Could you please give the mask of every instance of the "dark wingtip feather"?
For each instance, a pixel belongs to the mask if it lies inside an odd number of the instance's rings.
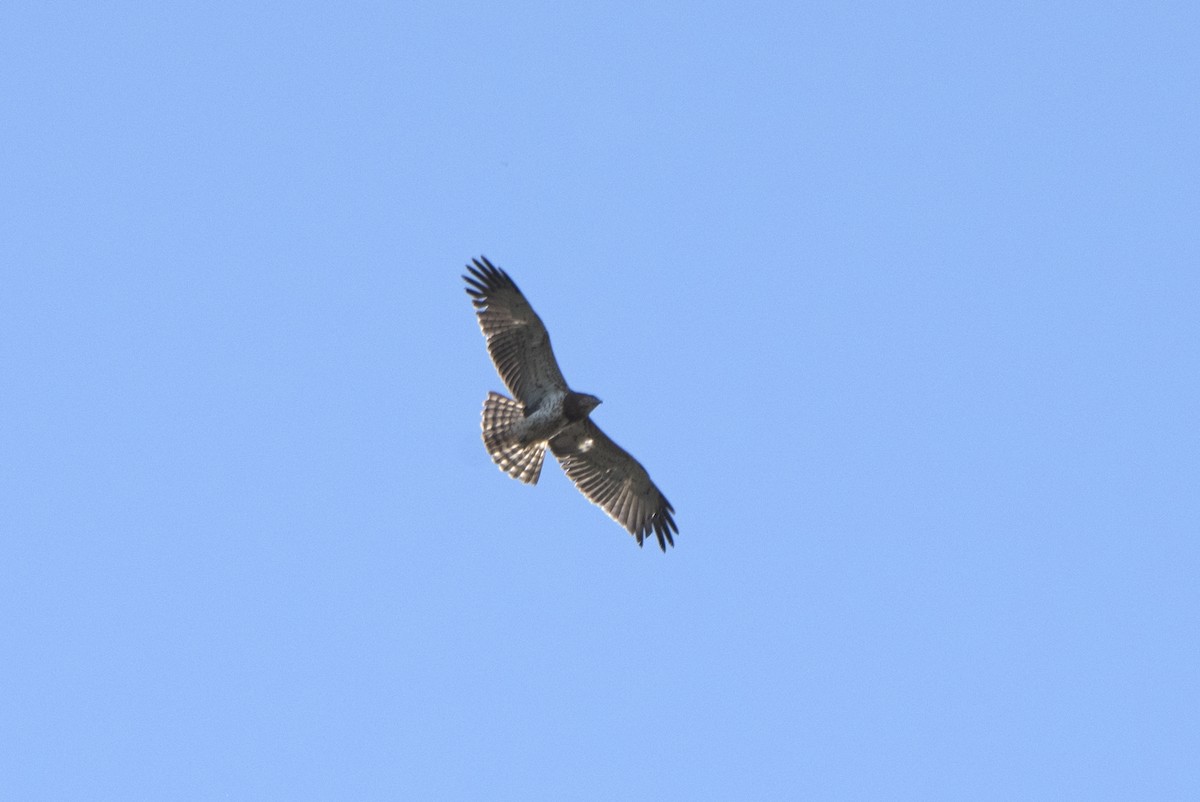
[[[471,264],[465,266],[468,273],[461,276],[468,286],[463,289],[471,296],[477,308],[482,308],[486,306],[486,299],[489,294],[507,286],[517,289],[515,285],[505,272],[495,267],[484,255],[478,259],[473,259]]]
[[[672,517],[673,509],[664,497],[661,506],[648,523],[652,527],[660,545],[661,550],[665,553],[667,543],[674,547],[672,532],[678,534],[678,528]]]
[[[474,282],[464,274],[463,278],[472,283],[476,283],[486,291],[493,291],[503,287],[508,287],[519,292],[519,288],[504,269],[496,267],[486,256],[482,255],[478,258],[472,259],[472,263],[466,266],[479,282]]]
[[[670,519],[659,518],[654,521],[654,529],[661,549],[665,554],[667,541],[674,547],[673,539],[667,521]]]

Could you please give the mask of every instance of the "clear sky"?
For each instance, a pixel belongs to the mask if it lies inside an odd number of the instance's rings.
[[[1200,74],[1195,3],[286,3],[27,3],[0,12],[0,797],[7,799],[1200,799]],[[677,509],[676,549],[643,548],[575,491],[552,460],[533,489],[502,475],[479,442],[479,409],[488,390],[502,390],[458,275],[480,253],[509,270],[547,324],[568,382],[605,400],[594,419],[645,464]]]

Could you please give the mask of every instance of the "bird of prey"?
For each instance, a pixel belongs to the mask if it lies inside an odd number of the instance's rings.
[[[600,430],[588,415],[601,403],[599,397],[570,390],[557,364],[545,326],[508,274],[483,257],[466,266],[470,275],[463,275],[493,362],[514,399],[490,391],[482,409],[483,442],[494,462],[507,474],[527,484],[537,484],[547,445],[578,489],[635,537],[639,546],[652,531],[664,553],[678,529],[672,516],[674,510],[640,463]]]

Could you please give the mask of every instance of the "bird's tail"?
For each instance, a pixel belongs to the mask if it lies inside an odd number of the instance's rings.
[[[513,427],[524,419],[524,406],[518,402],[494,392],[490,392],[484,403],[482,417],[482,434],[485,447],[495,463],[510,476],[528,484],[537,484],[545,454],[545,442],[538,442],[523,446],[512,434]]]

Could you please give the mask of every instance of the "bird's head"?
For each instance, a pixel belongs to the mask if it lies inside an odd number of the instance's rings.
[[[601,400],[596,396],[584,393],[571,393],[567,398],[564,407],[565,416],[570,420],[574,421],[581,420],[600,404]]]

